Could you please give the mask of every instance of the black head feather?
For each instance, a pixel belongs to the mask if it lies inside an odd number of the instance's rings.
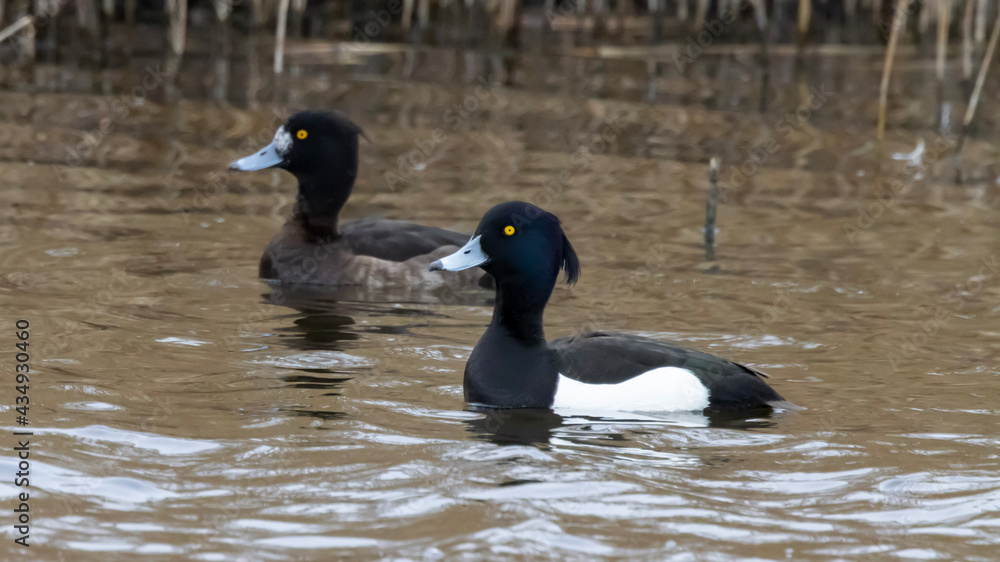
[[[490,262],[482,267],[501,281],[505,278],[529,278],[540,284],[555,283],[560,270],[565,271],[567,284],[576,283],[580,274],[580,265],[577,255],[565,234],[559,220],[555,215],[529,203],[518,201],[510,201],[495,206],[486,213],[477,228],[476,234],[481,236],[480,244],[485,254],[490,257]]]

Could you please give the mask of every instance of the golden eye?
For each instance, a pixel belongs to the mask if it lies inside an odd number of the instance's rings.
[[[299,130],[296,135],[298,139],[302,140],[306,138],[307,138],[308,134],[306,130]]]
[[[513,226],[509,225],[504,228],[504,231],[505,235],[510,236],[514,234],[515,233],[515,229]]]

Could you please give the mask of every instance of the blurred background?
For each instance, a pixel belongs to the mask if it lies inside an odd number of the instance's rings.
[[[994,68],[1000,6],[995,0],[889,1],[387,1],[0,1],[0,331],[31,321],[33,558],[49,560],[137,556],[168,559],[479,558],[789,559],[802,560],[994,559],[1000,538],[1000,385],[998,313],[999,72]],[[806,410],[744,420],[668,415],[614,419],[535,413],[488,414],[466,409],[460,388],[464,362],[491,316],[491,293],[339,290],[299,291],[275,303],[274,288],[256,279],[259,256],[288,214],[297,189],[285,172],[228,173],[226,164],[268,143],[289,114],[305,108],[340,110],[365,128],[359,179],[343,218],[378,215],[471,232],[489,206],[510,199],[528,200],[560,216],[584,267],[579,285],[556,288],[545,318],[550,339],[598,327],[678,342],[766,370],[776,391]],[[714,249],[704,244],[711,158],[720,160]],[[14,429],[13,390],[4,388],[2,427]],[[8,524],[5,556],[23,555]],[[14,474],[14,457],[3,456],[0,472]],[[4,498],[20,491],[3,477]]]

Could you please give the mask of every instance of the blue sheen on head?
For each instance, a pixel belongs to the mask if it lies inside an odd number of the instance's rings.
[[[566,283],[572,284],[578,280],[580,272],[579,259],[563,231],[559,219],[554,215],[531,204],[518,201],[511,201],[496,205],[486,213],[475,232],[482,237],[480,243],[485,254],[489,256],[490,262],[483,268],[499,280],[512,279],[554,284],[560,270],[566,271]]]

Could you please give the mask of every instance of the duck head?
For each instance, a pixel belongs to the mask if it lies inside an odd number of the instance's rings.
[[[557,280],[560,270],[565,270],[567,284],[576,283],[580,272],[578,257],[563,231],[558,218],[534,205],[518,201],[511,201],[494,206],[483,217],[470,241],[456,253],[434,262],[430,266],[431,270],[459,271],[477,266],[489,273],[496,279],[499,288],[507,287],[542,291],[546,300]]]
[[[352,191],[357,174],[358,164],[358,137],[364,133],[357,125],[345,117],[331,113],[304,111],[292,115],[285,124],[277,130],[271,143],[253,154],[232,162],[229,166],[230,170],[252,171],[275,167],[287,170],[299,180],[299,204],[303,212],[308,216],[320,217],[332,214],[334,218]]]

